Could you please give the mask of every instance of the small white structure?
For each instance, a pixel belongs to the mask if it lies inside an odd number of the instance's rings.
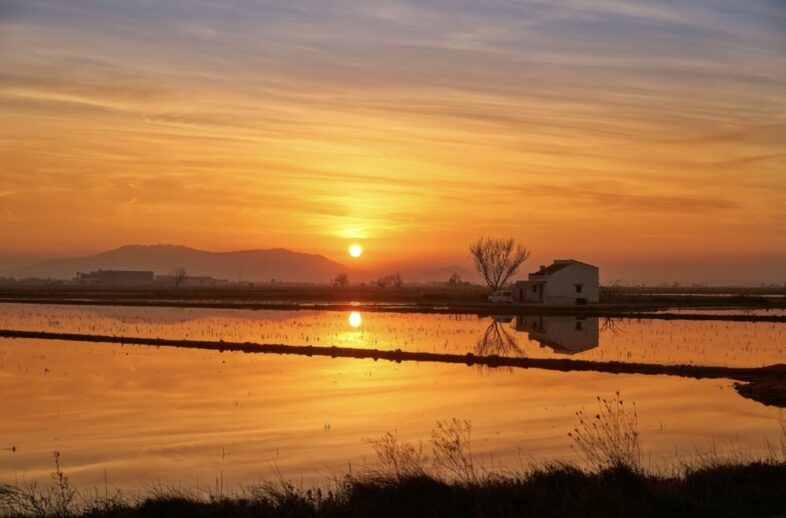
[[[599,269],[595,266],[571,259],[555,260],[551,266],[541,266],[537,272],[530,273],[527,281],[518,281],[513,285],[514,297],[517,302],[532,303],[538,303],[548,305],[584,305],[599,302]]]

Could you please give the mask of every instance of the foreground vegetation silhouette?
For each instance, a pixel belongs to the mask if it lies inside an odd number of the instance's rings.
[[[437,422],[428,444],[404,442],[393,432],[366,441],[376,454],[377,463],[335,478],[322,487],[298,487],[280,476],[275,480],[228,493],[218,483],[214,489],[187,489],[155,485],[144,495],[126,494],[106,488],[83,493],[75,490],[62,469],[57,451],[51,485],[0,486],[0,514],[5,516],[110,517],[222,517],[226,516],[287,517],[445,516],[474,517],[497,516],[638,516],[642,517],[683,516],[779,516],[786,512],[786,419],[781,415],[779,443],[771,444],[767,456],[755,460],[739,453],[725,457],[714,450],[691,461],[676,459],[667,471],[644,468],[635,405],[626,405],[619,393],[607,399],[598,397],[597,409],[577,411],[577,423],[569,434],[585,464],[552,463],[523,465],[519,470],[489,470],[472,452],[470,421],[455,419]]]

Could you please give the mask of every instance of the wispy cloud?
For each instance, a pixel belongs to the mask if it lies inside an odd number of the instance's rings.
[[[13,247],[24,248],[29,235],[115,244],[119,236],[154,236],[155,241],[181,241],[183,227],[200,229],[189,234],[200,246],[279,245],[329,252],[338,238],[357,230],[395,254],[395,236],[406,235],[412,249],[435,253],[480,232],[531,233],[529,242],[550,248],[559,235],[587,251],[599,244],[584,238],[587,215],[626,238],[604,240],[603,247],[648,247],[653,235],[676,240],[661,229],[680,225],[679,245],[706,251],[743,233],[786,251],[786,240],[777,229],[786,192],[782,171],[786,113],[786,7],[782,2],[570,0],[492,0],[487,2],[394,0],[374,3],[249,1],[213,2],[160,2],[7,0],[0,11],[0,98],[5,124],[0,128],[1,188],[32,215],[25,229],[6,218],[1,229]],[[727,228],[707,241],[708,213]],[[49,221],[80,221],[58,235]]]

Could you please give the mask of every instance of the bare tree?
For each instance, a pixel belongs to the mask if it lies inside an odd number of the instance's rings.
[[[404,282],[400,272],[396,272],[390,276],[391,278],[391,282],[394,288],[399,289],[403,286]]]
[[[605,286],[600,286],[600,298],[603,303],[610,304],[616,302],[621,295],[623,291],[623,287],[620,280],[616,280],[611,283]]]
[[[470,245],[470,251],[473,257],[475,268],[484,278],[489,288],[493,291],[497,291],[505,285],[510,277],[516,273],[521,265],[530,255],[530,251],[526,248],[518,245],[513,238],[504,239],[489,237],[481,238]]]
[[[339,273],[332,281],[332,286],[342,288],[349,285],[349,277],[347,273]]]
[[[380,277],[374,282],[376,286],[382,289],[392,286],[397,289],[401,288],[403,286],[404,282],[400,272],[395,272],[395,273]]]
[[[178,267],[170,274],[173,280],[175,288],[179,288],[186,278],[187,277],[187,273],[186,269],[182,267]]]

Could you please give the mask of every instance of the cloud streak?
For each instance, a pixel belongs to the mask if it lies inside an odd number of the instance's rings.
[[[286,246],[331,254],[344,248],[343,238],[361,228],[372,249],[391,256],[448,253],[480,233],[505,232],[525,236],[532,246],[557,253],[560,241],[571,240],[576,254],[648,252],[655,244],[711,255],[730,242],[786,253],[786,240],[777,222],[786,219],[783,168],[786,110],[786,7],[782,3],[693,0],[677,3],[605,0],[450,2],[399,0],[366,4],[314,1],[159,2],[8,0],[0,14],[0,102],[6,123],[0,130],[1,188],[28,226],[6,217],[0,228],[14,252],[26,252],[35,240],[97,248],[119,244],[118,235],[139,241],[185,241],[201,247]],[[589,239],[587,217],[616,236]],[[709,239],[707,227],[710,216],[719,227]],[[407,235],[408,249],[396,249],[399,237]],[[55,230],[54,221],[63,222],[68,230]]]

